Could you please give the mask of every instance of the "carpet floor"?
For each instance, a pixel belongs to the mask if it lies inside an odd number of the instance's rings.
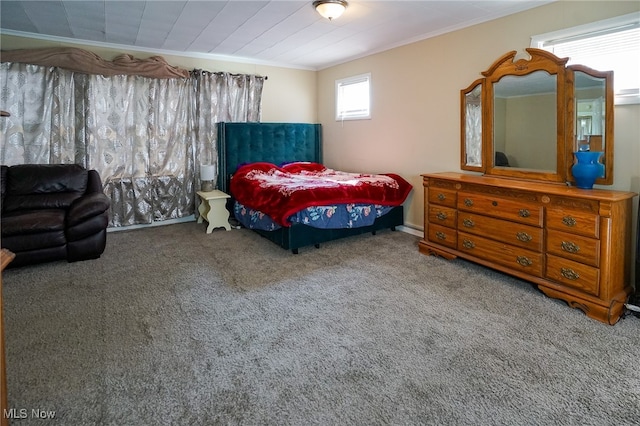
[[[25,416],[12,422],[21,425],[418,425],[640,425],[640,318],[627,317],[614,326],[602,324],[557,300],[549,299],[528,283],[459,259],[451,261],[418,253],[418,238],[402,232],[383,231],[323,244],[320,248],[303,248],[296,256],[244,228],[205,234],[205,224],[186,223],[108,234],[107,249],[100,259],[75,263],[58,262],[6,270],[3,277],[9,406]],[[54,415],[45,422],[38,413]]]

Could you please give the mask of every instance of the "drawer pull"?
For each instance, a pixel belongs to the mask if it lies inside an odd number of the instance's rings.
[[[473,228],[475,225],[474,221],[468,218],[463,220],[463,225],[468,228]]]
[[[517,263],[523,266],[528,267],[526,266],[531,266],[533,263],[530,259],[525,256],[517,256],[517,260],[516,258]]]
[[[562,249],[570,253],[576,253],[580,250],[579,246],[572,242],[562,241],[561,246]]]
[[[446,236],[443,232],[437,231],[435,234],[437,239],[442,240],[446,240]]]
[[[527,218],[530,217],[530,211],[527,209],[520,209],[518,215],[523,218]]]
[[[447,214],[443,212],[438,212],[436,215],[436,217],[440,220],[446,220],[447,218]]]
[[[468,249],[472,249],[475,248],[475,244],[473,241],[466,239],[464,239],[463,242],[463,246]]]
[[[572,280],[576,280],[580,278],[580,275],[576,272],[570,268],[563,268],[565,267],[561,268],[561,275],[566,278]]]
[[[562,220],[562,223],[567,226],[570,227],[571,227],[575,226],[577,222],[576,219],[570,216],[564,216]]]
[[[525,232],[518,232],[516,233],[516,237],[519,241],[523,242],[527,242],[531,241],[533,237]]]
[[[443,201],[447,198],[446,197],[443,193],[439,193],[437,196],[438,200]]]
[[[466,198],[464,201],[465,206],[468,207],[472,207],[474,203],[472,199],[470,199]]]
[[[492,201],[492,206],[498,206],[498,202],[496,201]]]

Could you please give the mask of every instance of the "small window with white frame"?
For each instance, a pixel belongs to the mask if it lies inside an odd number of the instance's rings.
[[[336,121],[348,120],[371,119],[370,96],[370,90],[371,74],[368,73],[342,79],[336,80]]]
[[[640,12],[626,15],[532,37],[531,47],[547,50],[559,57],[569,57],[568,65],[575,64],[581,64],[599,71],[614,71],[614,81],[615,104],[635,104],[640,103]]]

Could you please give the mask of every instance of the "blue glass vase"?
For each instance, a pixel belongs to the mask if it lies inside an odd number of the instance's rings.
[[[599,161],[604,152],[596,151],[579,151],[574,153],[576,160],[575,164],[571,168],[572,173],[575,180],[576,187],[584,189],[592,189],[593,185],[597,178],[604,177],[604,165]]]

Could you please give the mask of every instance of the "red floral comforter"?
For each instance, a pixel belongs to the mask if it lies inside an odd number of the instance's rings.
[[[279,167],[271,163],[258,162],[241,166],[232,177],[230,187],[232,195],[239,203],[268,215],[276,222],[283,226],[291,226],[287,218],[298,211],[311,206],[321,206],[334,204],[365,203],[392,206],[402,205],[413,186],[397,174],[377,174],[349,173],[329,169],[320,164],[311,162],[299,162],[287,164]]]

